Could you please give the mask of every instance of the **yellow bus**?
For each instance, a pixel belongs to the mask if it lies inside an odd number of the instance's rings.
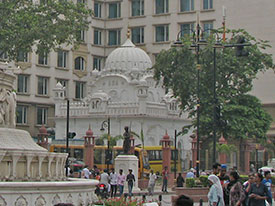
[[[150,168],[155,172],[162,173],[162,164],[163,160],[162,155],[162,146],[146,146],[143,148],[147,151],[149,162]],[[176,158],[176,165],[177,171],[181,171],[181,164],[178,149],[176,151],[174,146],[172,146],[171,149],[171,170],[174,171],[174,158]]]
[[[136,155],[138,159],[139,173],[139,178],[141,177],[143,172],[143,176],[147,176],[150,172],[150,168],[148,160],[147,152],[141,148],[137,147],[135,147],[135,157]],[[100,146],[96,145],[95,147],[94,156],[94,164],[101,170],[107,168],[106,159],[107,150],[107,146]],[[69,156],[74,158],[77,160],[83,161],[83,157],[84,153],[83,148],[85,147],[82,145],[70,145],[69,148]],[[112,157],[109,167],[112,168],[114,167],[114,161],[115,157],[121,154],[123,154],[123,150],[122,146],[115,146],[111,148],[110,149],[110,150]],[[66,145],[62,144],[52,144],[50,147],[50,152],[57,152],[66,153]]]

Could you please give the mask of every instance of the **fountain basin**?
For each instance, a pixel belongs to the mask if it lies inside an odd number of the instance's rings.
[[[70,203],[76,206],[89,205],[90,202],[98,200],[94,192],[98,181],[96,180],[79,179],[75,178],[69,178],[68,181],[44,182],[0,182],[0,205],[3,206],[52,206],[59,203]]]

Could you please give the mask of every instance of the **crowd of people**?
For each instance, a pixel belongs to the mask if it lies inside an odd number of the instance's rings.
[[[272,206],[272,197],[271,188],[272,184],[271,175],[270,171],[252,173],[248,175],[249,179],[242,184],[240,180],[240,176],[235,169],[229,172],[227,170],[227,166],[223,164],[215,163],[213,166],[211,174],[201,173],[199,175],[208,175],[208,180],[210,187],[208,194],[208,198],[209,206]],[[175,206],[193,206],[193,201],[189,198],[184,195],[178,197],[175,203]],[[182,187],[184,182],[184,178],[182,176],[180,172],[176,182],[178,187]],[[186,175],[186,178],[195,178],[195,170],[191,169]]]
[[[124,187],[126,183],[128,187],[128,194],[129,196],[133,196],[132,190],[134,185],[136,181],[135,174],[134,176],[133,171],[131,168],[128,170],[128,174],[126,175],[122,169],[120,169],[118,175],[115,171],[114,168],[111,168],[109,173],[108,169],[105,169],[102,171],[99,170],[96,165],[95,165],[93,169],[89,169],[88,165],[85,165],[81,172],[80,171],[80,176],[81,178],[90,179],[95,179],[99,181],[99,184],[104,184],[107,188],[107,190],[110,195],[110,197],[122,196],[124,193]]]

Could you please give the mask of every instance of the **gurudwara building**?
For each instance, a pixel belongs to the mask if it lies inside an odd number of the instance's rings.
[[[110,119],[110,135],[115,136],[123,134],[125,126],[129,126],[130,130],[138,134],[142,132],[145,138],[145,146],[149,146],[160,145],[160,141],[167,132],[173,138],[174,130],[181,131],[183,126],[191,123],[180,111],[177,100],[173,98],[171,93],[166,94],[161,85],[157,85],[153,77],[153,71],[147,69],[152,67],[152,63],[148,55],[141,49],[136,47],[129,38],[128,38],[122,46],[116,49],[107,57],[105,67],[100,71],[94,70],[91,74],[88,82],[87,95],[81,102],[78,101],[70,102],[70,112],[69,117],[70,131],[76,132],[76,139],[84,139],[85,133],[90,125],[95,136],[98,137],[103,134],[100,130],[102,122],[108,118]],[[55,109],[56,133],[56,139],[65,139],[66,135],[67,113],[67,102],[64,98],[65,89],[59,82],[54,90],[56,105]],[[181,155],[184,160],[185,167],[189,167],[189,162],[191,155],[190,150],[191,148],[189,136],[179,137],[178,146],[181,150]],[[136,139],[136,144],[143,144],[140,140]],[[122,144],[121,140],[118,144]]]

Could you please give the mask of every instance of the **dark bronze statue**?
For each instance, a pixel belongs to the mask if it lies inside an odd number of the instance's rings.
[[[124,136],[123,149],[124,154],[128,155],[130,151],[130,132],[128,130],[128,126],[125,126],[124,129],[125,131],[123,135]]]

